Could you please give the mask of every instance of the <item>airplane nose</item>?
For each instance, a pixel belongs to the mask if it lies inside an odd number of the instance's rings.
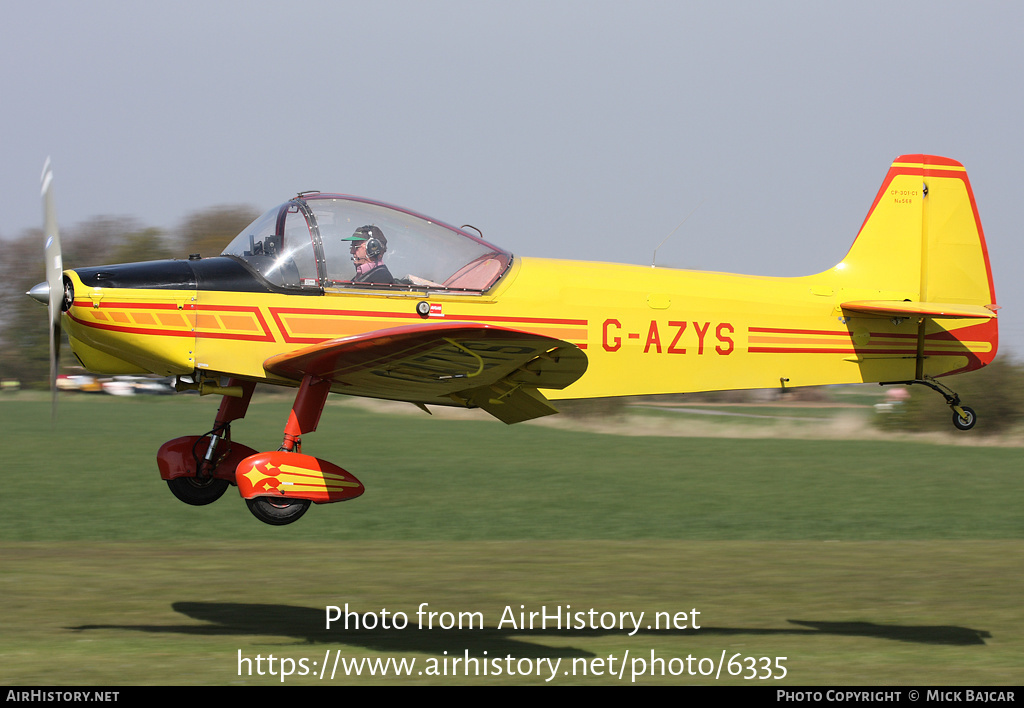
[[[44,281],[32,287],[26,294],[41,304],[46,305],[49,303],[49,286],[48,282]]]

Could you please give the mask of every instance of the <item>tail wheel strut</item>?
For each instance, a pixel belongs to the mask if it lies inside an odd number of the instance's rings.
[[[893,382],[884,382],[879,385],[892,385],[896,384],[905,385],[919,384],[928,387],[942,395],[953,414],[952,419],[954,427],[964,431],[972,429],[977,421],[977,415],[972,408],[962,405],[958,394],[929,377],[917,379]]]

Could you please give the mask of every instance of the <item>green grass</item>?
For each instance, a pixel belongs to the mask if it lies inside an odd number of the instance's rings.
[[[364,481],[368,493],[349,504],[315,506],[295,525],[275,529],[255,521],[233,489],[211,507],[192,508],[175,501],[155,470],[155,450],[167,439],[208,429],[218,401],[191,397],[126,400],[82,396],[63,399],[56,432],[50,432],[48,401],[0,399],[6,463],[1,474],[7,512],[0,523],[0,683],[40,685],[279,683],[278,676],[237,676],[237,653],[322,660],[326,651],[357,657],[406,657],[424,661],[471,655],[563,658],[563,665],[609,656],[658,657],[786,656],[787,678],[770,684],[1019,684],[1024,677],[1024,615],[1018,592],[1024,579],[1024,493],[1020,479],[1021,450],[883,441],[622,437],[542,427],[378,414],[347,405],[329,405],[303,451],[339,463]],[[701,610],[702,629],[675,631],[525,631],[496,627],[504,607],[650,612]],[[290,400],[258,400],[234,427],[235,439],[260,450],[277,447]],[[407,630],[325,630],[324,606],[348,604],[362,612],[403,611],[414,621]],[[484,630],[414,629],[416,608],[423,601],[432,609],[483,613]],[[414,677],[402,681],[446,683],[542,683],[535,677]],[[558,676],[554,683],[619,683],[609,676]],[[716,683],[711,677],[669,676],[642,680],[678,684]],[[335,678],[332,685],[400,680]]]
[[[626,437],[560,430],[536,425],[505,426],[492,421],[444,421],[425,416],[387,416],[340,404],[326,407],[318,432],[305,437],[304,451],[342,465],[365,482],[367,494],[349,504],[316,506],[298,523],[285,529],[256,524],[233,488],[215,506],[191,508],[174,499],[156,473],[155,450],[168,438],[207,430],[217,401],[185,397],[169,400],[79,397],[63,402],[56,432],[50,431],[48,403],[0,404],[0,420],[8,440],[17,441],[19,452],[8,460],[3,475],[5,497],[19,500],[14,512],[0,519],[0,540],[338,539],[465,540],[581,539],[826,540],[991,539],[1024,538],[1024,489],[1019,482],[1020,449],[957,447],[882,441]],[[258,449],[276,449],[289,403],[280,399],[253,404],[247,418],[234,425],[234,439]]]
[[[561,657],[566,661],[609,657],[714,658],[721,656],[786,657],[787,678],[762,682],[723,678],[717,682],[779,685],[868,684],[1020,684],[1024,659],[1021,542],[911,542],[577,541],[249,543],[237,541],[181,544],[131,543],[3,543],[0,680],[10,684],[274,684],[280,677],[238,675],[237,655],[317,660],[338,650],[346,657],[407,657],[420,663],[469,653],[476,657]],[[661,631],[529,631],[497,626],[506,606],[516,613],[560,606],[580,610],[687,613],[697,608],[700,629]],[[347,604],[356,612],[406,612],[412,622],[405,630],[325,630],[325,606]],[[483,629],[419,629],[415,610],[425,601],[434,612],[481,612]],[[542,683],[537,677],[413,677],[402,681],[453,683]],[[716,682],[699,676],[645,677],[641,683],[706,684]],[[607,676],[559,676],[553,683],[621,683]],[[336,678],[324,684],[397,683],[399,678]],[[294,684],[319,682],[310,676],[287,679]]]

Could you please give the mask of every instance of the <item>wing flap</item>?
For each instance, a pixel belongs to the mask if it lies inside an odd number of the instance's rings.
[[[548,400],[536,389],[528,386],[514,385],[509,386],[505,381],[498,384],[465,392],[465,399],[470,406],[480,408],[508,425],[536,418],[558,413]]]
[[[429,404],[480,407],[508,424],[557,412],[538,390],[544,388],[562,389],[574,382],[587,370],[587,356],[576,346],[565,341],[518,330],[474,323],[432,322],[393,328],[332,340],[268,359],[263,366],[269,374],[299,382],[306,374],[332,381],[332,390],[353,395]]]
[[[966,304],[926,302],[894,301],[853,301],[840,304],[843,310],[886,317],[908,317],[923,316],[939,318],[972,319],[991,319],[997,316],[990,305],[986,307]]]

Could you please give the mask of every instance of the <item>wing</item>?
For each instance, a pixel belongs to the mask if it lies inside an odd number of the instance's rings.
[[[990,319],[997,316],[991,308],[975,305],[944,303],[900,301],[853,301],[840,304],[842,309],[867,314],[889,317],[907,317],[924,316],[942,318]]]
[[[332,340],[268,359],[263,366],[268,373],[297,382],[308,374],[332,382],[332,390],[351,395],[407,401],[414,403],[479,407],[509,424],[557,412],[537,389],[562,389],[576,381],[587,370],[587,357],[577,346],[564,341],[512,329],[472,323],[446,322],[410,325]]]

